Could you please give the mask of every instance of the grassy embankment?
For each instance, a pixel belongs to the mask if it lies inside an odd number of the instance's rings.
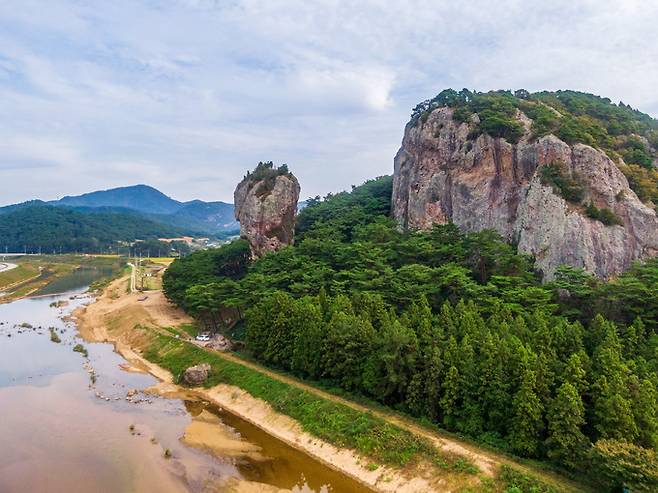
[[[173,337],[156,333],[143,354],[149,360],[167,369],[178,379],[186,367],[204,362],[210,364],[212,369],[205,386],[210,387],[222,383],[236,386],[269,403],[274,410],[295,419],[305,431],[336,446],[353,449],[371,461],[368,467],[375,468],[380,464],[407,468],[419,463],[429,463],[443,470],[457,482],[465,485],[461,491],[550,493],[562,491],[578,491],[571,488],[561,488],[546,484],[519,471],[510,466],[503,465],[495,478],[478,476],[478,468],[462,457],[441,452],[427,440],[369,413],[359,411],[280,381],[253,369],[225,359],[219,355]],[[192,333],[191,329],[187,326],[168,330],[172,334]]]

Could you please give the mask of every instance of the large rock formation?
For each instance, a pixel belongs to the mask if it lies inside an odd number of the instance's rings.
[[[569,145],[551,134],[535,140],[531,135],[531,120],[518,110],[516,118],[523,126],[523,134],[516,144],[473,131],[479,120],[477,113],[464,123],[453,119],[453,108],[438,107],[407,125],[401,148],[395,157],[393,189],[393,215],[403,227],[421,229],[450,222],[470,231],[492,228],[508,239],[518,243],[519,250],[535,256],[537,268],[549,279],[561,263],[581,267],[602,277],[608,277],[627,269],[634,260],[656,255],[658,251],[658,220],[653,208],[642,203],[631,189],[625,176],[604,152],[583,144]],[[556,187],[546,180],[545,166],[560,169],[581,186],[582,199],[567,201]],[[617,225],[591,218],[585,209],[590,203],[600,210],[612,211]]]
[[[253,257],[259,257],[269,252],[276,251],[282,247],[293,243],[295,220],[300,190],[300,186],[296,178],[290,173],[284,165],[275,169],[272,163],[260,163],[255,171],[247,175],[238,185],[234,193],[235,215],[240,224],[240,236],[249,241]]]

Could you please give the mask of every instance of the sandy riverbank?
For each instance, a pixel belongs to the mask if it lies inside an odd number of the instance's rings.
[[[373,471],[368,469],[368,461],[351,450],[338,448],[305,432],[295,420],[274,411],[268,403],[253,397],[238,387],[221,384],[211,388],[186,389],[174,384],[172,376],[168,371],[144,359],[140,354],[140,350],[148,346],[153,329],[160,330],[164,327],[177,326],[191,321],[185,314],[167,302],[161,292],[149,292],[146,300],[139,302],[140,294],[127,293],[128,278],[124,277],[111,283],[93,303],[74,313],[80,333],[88,341],[113,343],[117,351],[136,369],[149,372],[163,382],[148,391],[171,397],[195,396],[213,403],[286,443],[373,490],[384,492],[417,493],[441,491],[450,491],[449,486],[436,481],[431,484],[422,477],[407,477],[404,472],[382,466]],[[200,435],[207,425],[196,424],[187,437],[187,443],[198,442],[204,448],[235,446],[215,436],[210,441]],[[255,491],[249,488],[260,486],[241,484],[246,482],[233,482],[228,491]]]

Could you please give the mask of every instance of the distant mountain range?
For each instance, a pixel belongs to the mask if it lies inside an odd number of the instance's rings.
[[[171,198],[154,188],[146,185],[137,185],[82,194],[78,196],[67,196],[59,200],[51,201],[33,200],[0,208],[0,251],[87,251],[91,252],[100,251],[120,242],[131,242],[137,239],[148,240],[185,236],[223,238],[239,233],[239,223],[235,221],[233,204],[221,202],[205,202],[198,200],[183,202]]]
[[[113,213],[117,218],[123,214],[133,216],[140,215],[153,222],[172,227],[178,230],[199,235],[222,236],[239,231],[239,225],[234,217],[233,204],[222,202],[205,202],[198,200],[183,202],[171,198],[151,186],[141,184],[138,185],[91,192],[76,196],[67,196],[59,200],[49,201],[34,200],[18,204],[0,207],[0,215],[7,214],[20,209],[35,207],[50,207],[67,208],[81,214]]]

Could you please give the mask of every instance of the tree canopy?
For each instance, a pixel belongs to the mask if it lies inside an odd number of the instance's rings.
[[[604,478],[607,486],[615,486],[607,471],[625,465],[608,463],[603,457],[655,454],[658,432],[656,392],[658,381],[658,260],[641,263],[614,281],[600,281],[577,269],[562,267],[555,281],[543,285],[529,257],[521,255],[494,232],[465,233],[453,225],[439,225],[428,231],[402,232],[389,217],[391,177],[382,177],[343,193],[312,199],[298,218],[296,244],[249,264],[248,247],[242,240],[218,249],[195,253],[172,264],[164,278],[165,295],[201,320],[213,319],[223,307],[237,307],[244,316],[246,351],[263,363],[357,393],[516,454],[550,461],[567,469]],[[643,484],[652,479],[650,469],[623,481],[632,486],[635,476]],[[590,454],[595,454],[600,470],[587,469]]]

